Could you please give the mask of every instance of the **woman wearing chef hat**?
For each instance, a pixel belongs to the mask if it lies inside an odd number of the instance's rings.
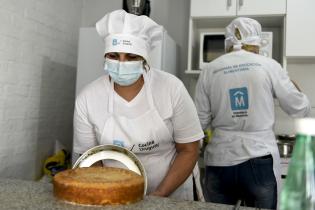
[[[195,100],[198,113],[203,129],[211,126],[214,131],[212,141],[206,146],[205,153],[206,172],[204,194],[207,201],[236,205],[238,200],[244,200],[247,206],[270,209],[276,208],[280,186],[280,158],[273,129],[275,119],[274,110],[274,98],[278,99],[281,108],[292,117],[304,117],[310,113],[310,104],[306,96],[297,89],[288,76],[278,63],[272,59],[258,55],[260,43],[261,27],[257,21],[249,18],[240,17],[232,21],[226,28],[226,38],[225,46],[228,53],[211,62],[201,74],[196,89],[196,96]]]
[[[74,119],[74,153],[81,154],[90,148],[99,144],[112,144],[122,146],[134,152],[144,164],[148,178],[148,194],[160,196],[167,196],[184,200],[193,200],[193,190],[192,171],[196,171],[196,162],[198,158],[199,140],[203,138],[203,134],[193,102],[181,81],[171,74],[155,69],[149,69],[148,56],[151,49],[161,41],[163,28],[146,16],[138,16],[127,13],[123,10],[117,10],[106,15],[95,24],[98,33],[105,43],[105,63],[104,67],[105,75],[99,78],[87,86],[79,95],[76,100]]]

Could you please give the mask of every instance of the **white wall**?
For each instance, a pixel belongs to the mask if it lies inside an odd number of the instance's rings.
[[[170,35],[178,45],[178,70],[177,68],[178,75],[183,81],[186,87],[188,87],[188,83],[187,75],[184,73],[187,68],[188,48],[188,33],[190,10],[190,0],[151,0],[151,13],[150,17],[158,23],[164,26]]]
[[[0,0],[0,7],[0,164],[0,176],[27,179],[37,179],[41,174],[43,161],[53,153],[54,140],[58,139],[69,148],[71,148],[72,136],[72,120],[74,99],[77,53],[78,31],[81,21],[82,0]]]
[[[94,27],[96,22],[100,19],[107,13],[117,9],[121,9],[122,7],[122,0],[83,0],[83,5],[82,16],[81,27]]]
[[[296,61],[296,60],[292,62],[288,62],[287,68],[290,78],[296,82],[304,93],[307,95],[312,105],[311,117],[315,117],[315,91],[314,87],[315,87],[314,83],[315,79],[315,60],[311,61],[307,60],[302,60]],[[276,115],[275,132],[278,134],[294,134],[294,119],[290,117],[281,110],[278,105],[276,108]]]

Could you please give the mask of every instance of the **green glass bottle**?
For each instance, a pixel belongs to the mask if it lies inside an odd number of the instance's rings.
[[[305,118],[296,120],[295,126],[297,135],[292,157],[289,164],[288,174],[281,192],[280,203],[280,210],[315,210],[315,119],[309,118]]]

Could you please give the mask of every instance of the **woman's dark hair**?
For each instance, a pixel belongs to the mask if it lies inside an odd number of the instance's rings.
[[[149,71],[150,70],[150,66],[149,65],[145,59],[143,59],[143,66],[144,70]]]

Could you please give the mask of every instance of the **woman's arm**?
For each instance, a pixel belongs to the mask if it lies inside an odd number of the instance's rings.
[[[96,138],[96,133],[93,125],[90,121],[88,115],[89,117],[89,112],[87,106],[87,100],[85,96],[86,95],[79,95],[76,100],[74,113],[73,126],[73,153],[77,154],[75,158],[80,158],[78,154],[82,154],[87,150],[97,145],[98,145]]]
[[[176,143],[177,156],[176,157],[166,176],[165,177],[154,192],[150,193],[153,195],[164,197],[168,196],[178,188],[189,176],[192,172],[198,159],[199,153],[199,141],[188,143]]]

